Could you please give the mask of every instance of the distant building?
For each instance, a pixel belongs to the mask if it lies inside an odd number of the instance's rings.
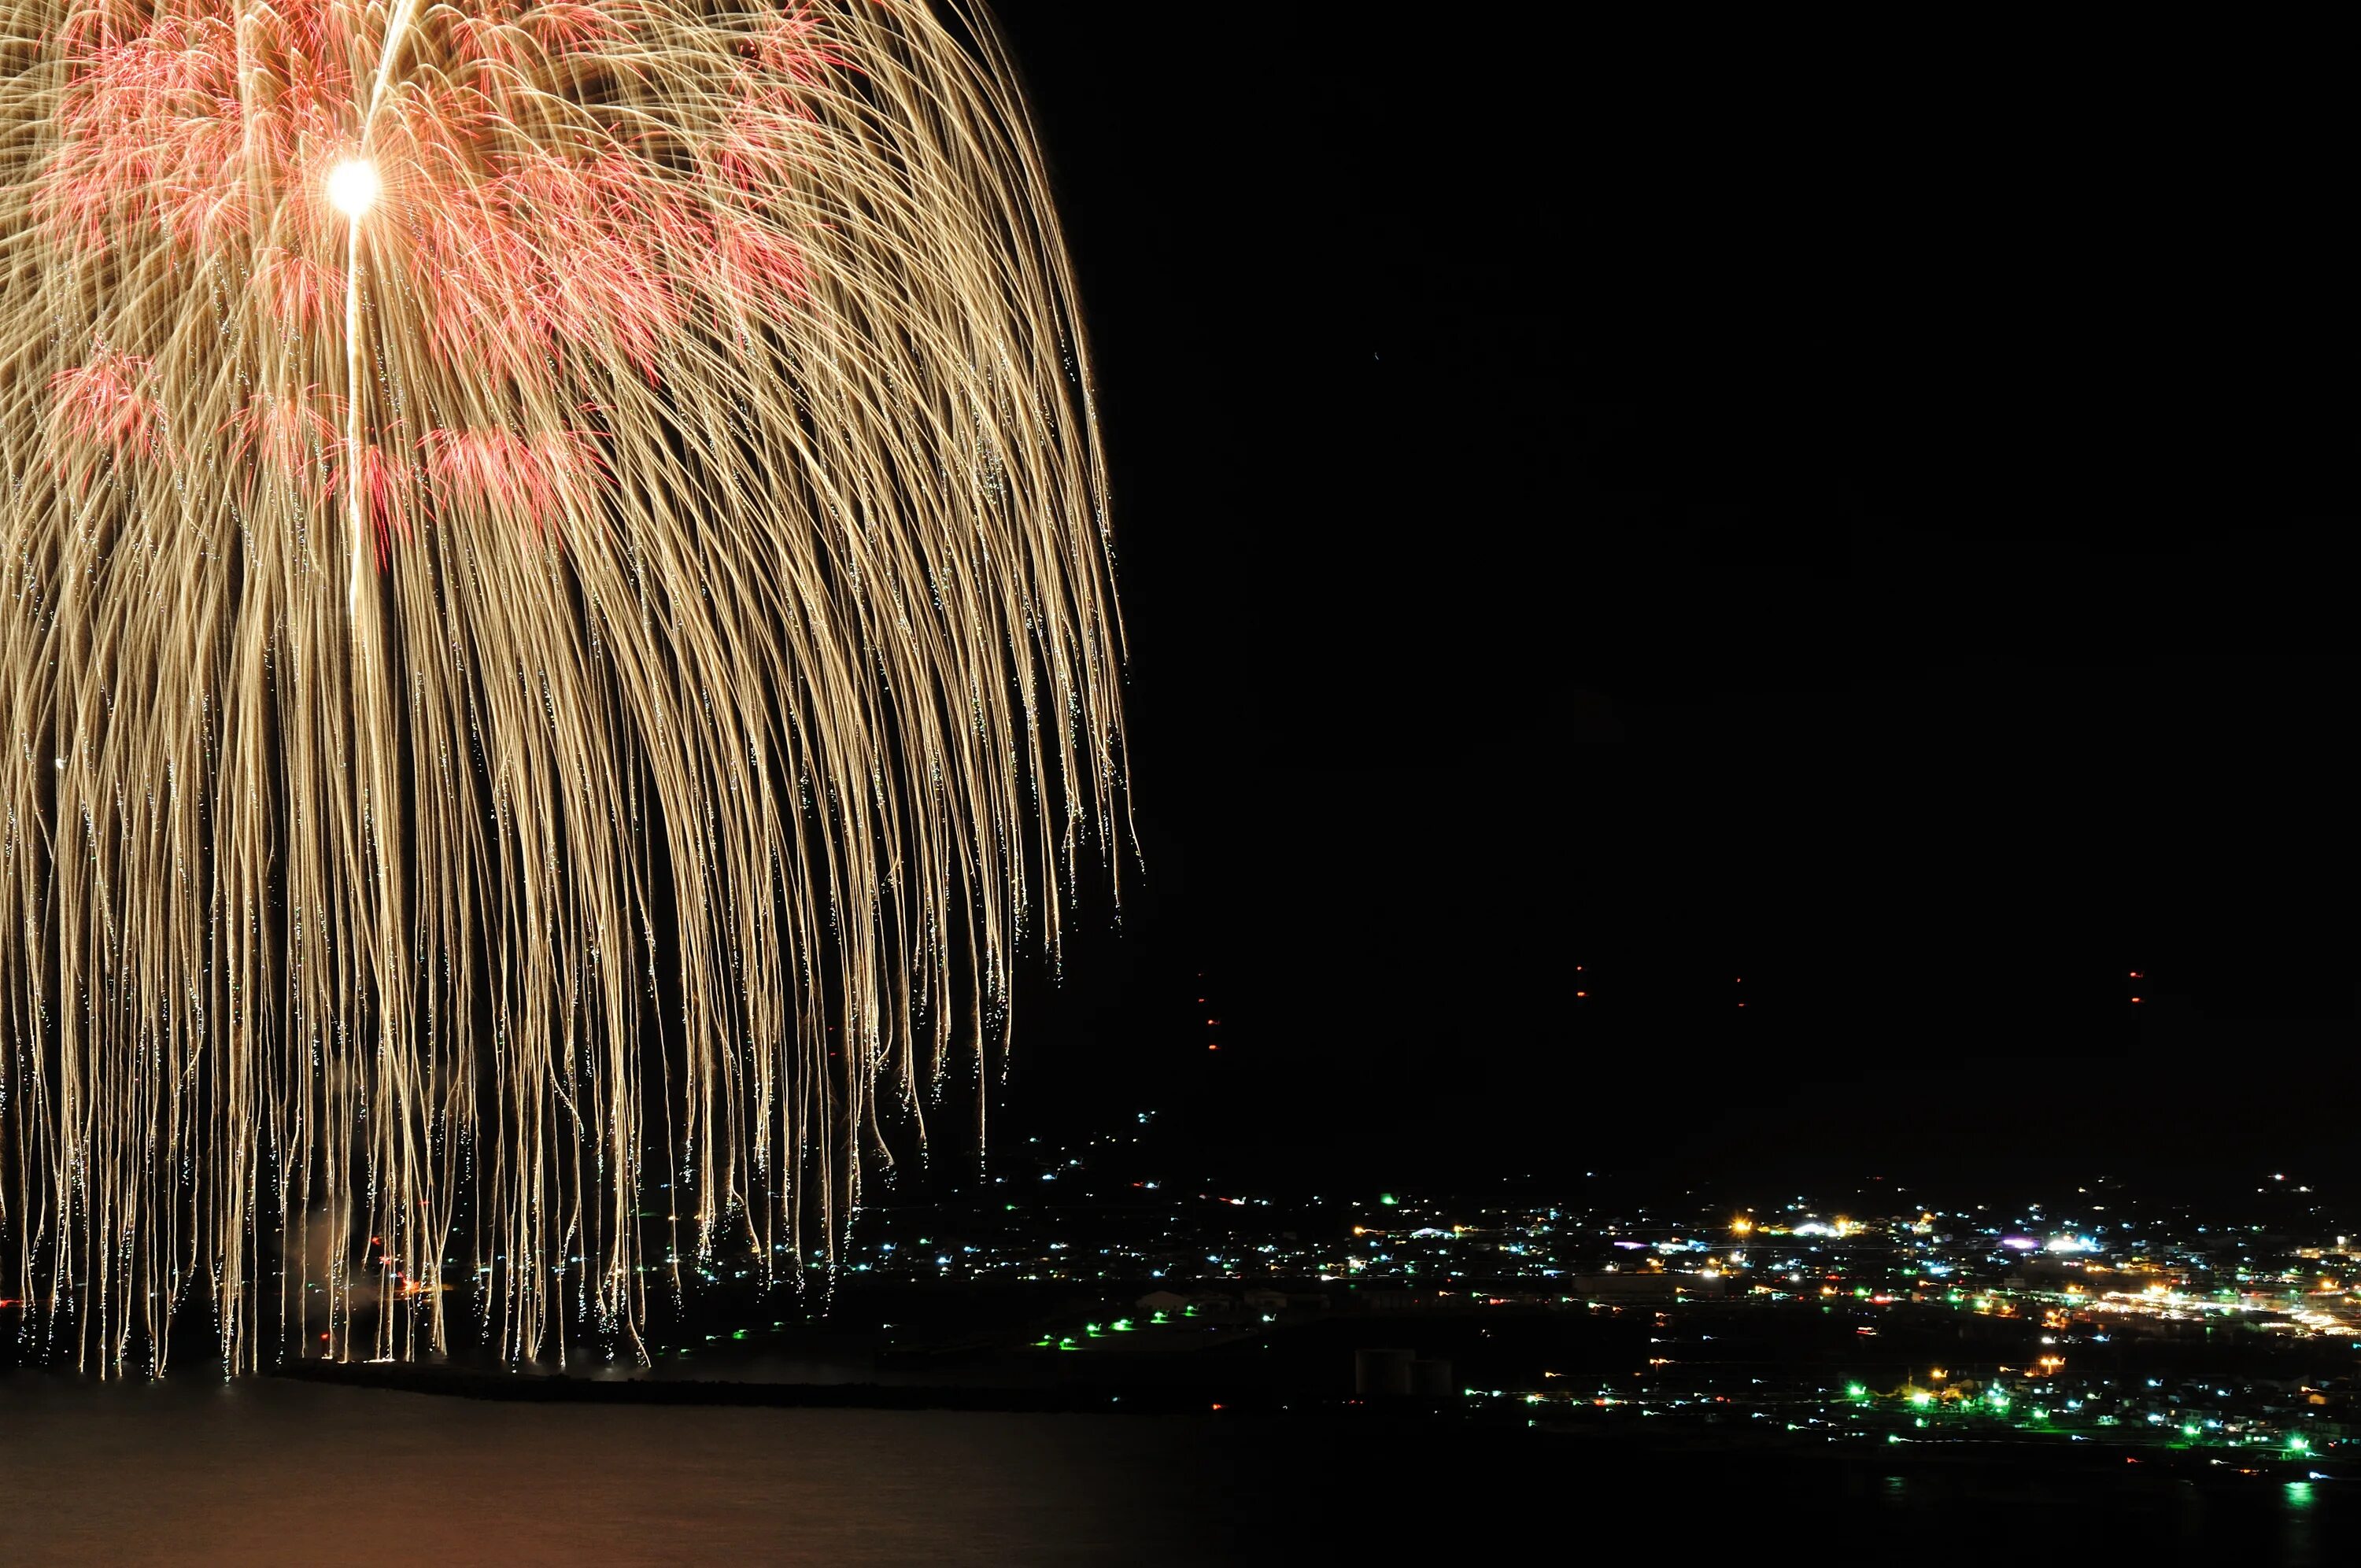
[[[1418,1357],[1411,1350],[1397,1348],[1366,1348],[1355,1352],[1355,1394],[1359,1399],[1382,1401],[1407,1398],[1433,1401],[1453,1400],[1460,1393],[1453,1379],[1453,1364],[1445,1359]]]
[[[1367,1348],[1356,1351],[1355,1376],[1355,1396],[1362,1399],[1400,1398],[1410,1397],[1412,1389],[1414,1354],[1408,1348]]]
[[[1447,1359],[1422,1357],[1413,1360],[1411,1366],[1411,1392],[1414,1398],[1423,1400],[1451,1400],[1460,1393],[1453,1376],[1453,1364]]]
[[[1592,1299],[1605,1301],[1669,1301],[1681,1295],[1722,1295],[1725,1284],[1721,1277],[1667,1272],[1630,1272],[1617,1271],[1574,1276],[1570,1281],[1573,1290]]]
[[[1434,1305],[1436,1292],[1400,1281],[1362,1279],[1342,1287],[1332,1299],[1337,1310],[1353,1312],[1395,1312],[1423,1310]]]

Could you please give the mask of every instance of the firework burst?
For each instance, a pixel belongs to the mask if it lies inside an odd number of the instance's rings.
[[[1054,953],[1061,897],[1121,829],[1119,645],[1073,288],[1025,114],[989,24],[909,0],[605,0],[551,4],[204,0],[6,1],[0,76],[0,529],[11,593],[0,609],[0,1227],[36,1338],[92,1365],[162,1365],[175,1313],[209,1310],[224,1358],[416,1354],[470,1326],[512,1356],[638,1343],[649,1290],[694,1257],[735,1250],[769,1273],[829,1258],[890,1126],[988,1054],[1028,926]]]

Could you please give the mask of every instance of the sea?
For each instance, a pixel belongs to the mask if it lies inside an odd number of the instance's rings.
[[[1872,1463],[1623,1452],[1463,1421],[1353,1420],[1268,1413],[1060,1414],[512,1403],[259,1378],[97,1384],[51,1374],[0,1376],[0,1563],[646,1563],[1014,1564],[1565,1561],[1644,1545],[1653,1556],[1788,1562],[2068,1560],[2097,1551],[2110,1561],[2310,1565],[2360,1562],[2361,1481],[2207,1486],[2006,1471],[1969,1475],[1881,1475]]]

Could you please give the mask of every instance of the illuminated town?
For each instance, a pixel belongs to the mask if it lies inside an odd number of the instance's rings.
[[[2345,1228],[2307,1180],[2268,1172],[2246,1197],[2166,1202],[2098,1177],[2032,1203],[1918,1202],[1909,1187],[1866,1180],[1836,1198],[1791,1191],[1729,1204],[1695,1190],[1642,1201],[1602,1172],[1575,1194],[1439,1199],[1410,1191],[1279,1196],[1134,1172],[1135,1139],[1105,1136],[1070,1150],[1038,1143],[966,1197],[867,1210],[825,1315],[788,1309],[734,1272],[707,1271],[697,1308],[652,1342],[658,1376],[730,1380],[821,1331],[875,1386],[1023,1387],[1070,1408],[1317,1410],[1477,1422],[1681,1449],[1875,1450],[1879,1464],[2019,1460],[2053,1450],[2072,1461],[2312,1484],[2361,1474],[2354,1375],[2361,1372],[2361,1227]]]

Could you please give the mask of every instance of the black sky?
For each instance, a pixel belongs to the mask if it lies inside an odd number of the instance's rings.
[[[1063,988],[1023,994],[1015,1113],[1079,1129],[1132,1104],[1186,1104],[1212,1154],[1278,1173],[1767,1155],[1803,1137],[1916,1147],[1860,1106],[1983,1093],[2047,1058],[2084,1137],[2125,1150],[2157,1148],[2156,1124],[2202,1111],[2241,1119],[2213,1146],[2232,1164],[2276,1146],[2290,1117],[2351,1153],[2355,1075],[2325,1044],[2352,1036],[2350,540],[2356,467],[2356,264],[2342,210],[2351,115],[2290,43],[2244,61],[2235,42],[2129,36],[1528,32],[1525,14],[1260,4],[1248,13],[1008,3],[1001,8],[1046,140],[1094,337],[1132,663],[1133,772],[1147,872],[1110,938],[1105,900],[1086,901]],[[2131,1023],[2117,970],[2170,970],[2189,1009],[2172,1030]],[[2263,1057],[2241,1020],[2279,1010],[2311,1020],[2301,1054]],[[1688,1115],[1631,1107],[1721,1085],[1712,1138]],[[1610,1007],[1576,1008],[1575,966],[1622,977]],[[1722,992],[1741,973],[1765,990],[1741,1020]]]

